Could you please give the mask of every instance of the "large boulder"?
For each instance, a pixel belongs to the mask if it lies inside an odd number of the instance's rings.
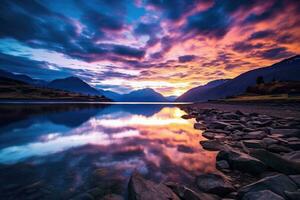
[[[252,131],[254,132],[249,132],[243,136],[243,139],[255,139],[260,140],[262,139],[267,135],[265,131]]]
[[[210,127],[208,128],[217,129],[223,129],[227,127],[228,126],[230,126],[230,124],[225,122],[217,121],[213,121],[215,122],[211,122],[208,126]]]
[[[300,188],[300,175],[291,175],[289,176],[294,183],[297,183],[295,184],[299,187],[297,188]]]
[[[224,160],[226,160],[230,166],[231,169],[238,170],[242,172],[253,173],[251,174],[256,174],[264,172],[266,168],[265,164],[260,161],[257,159],[248,155],[248,154],[243,153],[236,150],[231,149],[227,149],[227,150],[220,151],[217,155],[217,161]]]
[[[220,198],[218,196],[205,193],[197,191],[197,192],[183,185],[181,185],[177,183],[171,182],[166,183],[166,185],[173,190],[172,191],[178,195],[182,200],[219,200]]]
[[[300,198],[300,190],[292,192],[286,191],[285,192],[286,197],[287,196],[289,200],[299,200]]]
[[[201,123],[195,123],[194,125],[194,129],[203,130],[207,129],[206,128],[205,124]]]
[[[212,132],[210,132],[206,131],[202,133],[202,136],[208,139],[214,139],[214,138],[216,134]]]
[[[294,160],[289,160],[284,158],[279,155],[269,152],[263,149],[256,149],[254,150],[250,150],[250,155],[256,158],[261,161],[266,165],[282,173],[287,174],[300,174],[300,162],[292,161]]]
[[[242,141],[244,145],[248,148],[263,148],[263,146],[261,140],[245,140],[243,141]]]
[[[273,192],[269,190],[261,190],[263,191],[255,192],[251,192],[247,193],[243,196],[242,200],[284,200],[284,198]]]
[[[300,141],[290,141],[287,145],[288,147],[294,150],[300,150]]]
[[[215,194],[222,196],[226,195],[234,191],[235,191],[235,189],[229,181],[224,178],[220,175],[209,173],[211,174],[203,174],[199,175],[196,179],[197,187],[198,185],[199,189],[205,192],[207,192]]]
[[[274,134],[280,134],[284,136],[285,137],[300,137],[300,129],[272,129],[271,132],[272,136]]]
[[[123,200],[125,199],[121,196],[116,194],[109,194],[107,195],[106,195],[102,198],[100,199],[103,200]]]
[[[236,119],[236,120],[240,118],[240,116],[238,114],[229,112],[230,113],[224,113],[220,116],[222,116],[222,118],[227,119]]]
[[[292,151],[291,149],[281,145],[276,144],[272,144],[268,146],[267,149],[272,152],[276,153],[280,153],[282,152],[287,153]]]
[[[216,164],[216,168],[221,171],[225,171],[229,170],[230,167],[227,161],[225,160],[219,160],[221,161],[217,161]]]
[[[211,151],[219,151],[224,149],[224,145],[219,142],[215,140],[207,140],[205,141],[200,141],[200,143],[203,148],[203,149]]]
[[[284,154],[284,156],[283,157],[288,160],[292,160],[295,161],[300,162],[300,151],[295,151],[288,153]]]
[[[135,172],[134,172],[130,178],[128,188],[128,192],[129,200],[154,200],[152,199],[161,200],[180,200],[178,196],[169,188],[166,185],[162,184],[157,184],[151,181],[144,179],[139,173]]]
[[[275,193],[280,196],[285,197],[286,197],[285,192],[286,191],[288,191],[293,192],[297,190],[297,185],[287,176],[283,174],[278,174],[276,175],[264,178],[260,180],[249,185],[243,187],[239,189],[238,193],[238,197],[240,198],[244,197],[244,195],[250,192],[257,192],[265,190],[269,190]]]

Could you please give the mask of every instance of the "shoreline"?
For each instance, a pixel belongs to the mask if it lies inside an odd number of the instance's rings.
[[[200,103],[190,106],[186,106],[182,108],[186,113],[182,118],[187,119],[196,118],[194,128],[203,131],[202,135],[208,140],[199,142],[205,150],[218,152],[216,159],[216,167],[220,173],[214,174],[201,174],[196,178],[196,182],[200,190],[225,198],[236,199],[295,199],[299,198],[300,190],[300,118],[287,116],[286,113],[281,113],[281,116],[275,116],[277,113],[272,110],[272,105],[268,104],[267,111],[274,115],[272,116],[263,114],[266,110],[253,109],[253,106],[267,106],[260,104],[249,104],[251,112],[242,111],[238,109],[241,104],[228,105],[224,110],[219,107],[225,104],[211,103]],[[300,110],[294,110],[293,114],[298,116]],[[284,105],[287,106],[296,106],[294,105]]]
[[[234,112],[238,110],[249,113],[252,112],[256,112],[260,114],[264,114],[277,117],[295,117],[300,118],[300,102],[295,103],[293,102],[288,102],[290,103],[284,102],[230,102],[217,101],[213,102],[208,102],[196,103],[186,106],[184,105],[180,108],[192,107],[190,108],[201,109],[207,108],[210,109],[219,109],[223,111]]]

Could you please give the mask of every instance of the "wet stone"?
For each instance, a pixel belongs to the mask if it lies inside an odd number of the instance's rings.
[[[203,149],[213,151],[219,151],[224,149],[224,147],[219,141],[213,140],[207,140],[205,141],[200,141],[200,143],[203,148]]]
[[[181,185],[177,183],[171,182],[169,182],[165,185],[172,189],[172,191],[176,194],[183,200],[216,200],[220,199],[220,198],[214,195],[209,194],[197,191],[197,192],[183,185]]]
[[[203,130],[207,129],[206,128],[205,124],[199,123],[195,123],[194,125],[194,129]]]
[[[271,144],[273,145],[269,145],[267,149],[272,152],[276,153],[280,153],[282,152],[287,153],[293,151],[289,148],[281,145],[275,144]]]
[[[216,164],[216,168],[222,171],[227,170],[230,168],[230,167],[227,161],[223,160],[219,160],[221,161],[217,161]]]
[[[179,197],[169,188],[166,185],[162,184],[157,184],[151,181],[144,179],[141,175],[136,172],[134,172],[130,178],[129,184],[128,187],[129,200],[151,200],[155,199],[160,200],[179,200]]]
[[[266,169],[266,168],[265,164],[260,161],[259,160],[244,153],[234,150],[226,150],[218,152],[217,157],[216,156],[217,161],[224,160],[226,160],[229,164],[231,169],[240,170],[238,171],[250,173],[252,174],[256,174],[264,172]]]
[[[263,131],[256,131],[252,132],[249,132],[243,136],[243,139],[263,139],[266,135],[267,134]]]
[[[242,141],[245,146],[249,148],[263,148],[263,145],[261,144],[261,140],[246,140]]]
[[[283,200],[285,199],[281,196],[269,190],[261,190],[263,191],[256,192],[252,192],[246,193],[242,199],[243,200]]]
[[[234,191],[235,189],[230,182],[221,176],[216,174],[201,174],[203,175],[199,175],[196,179],[197,185],[201,191],[212,193],[215,194],[222,196],[226,196],[225,195],[230,193]]]
[[[292,192],[297,190],[297,186],[288,176],[281,174],[277,174],[279,175],[276,175],[264,178],[258,181],[243,187],[238,191],[238,196],[240,197],[244,197],[247,193],[252,192],[257,192],[265,190],[269,190],[278,195],[286,198],[285,191],[290,191]]]

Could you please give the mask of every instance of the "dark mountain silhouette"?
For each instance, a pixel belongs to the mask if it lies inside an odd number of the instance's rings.
[[[22,81],[12,79],[4,77],[0,77],[0,100],[9,101],[13,100],[22,101],[84,101],[95,102],[93,101],[102,102],[112,101],[111,100],[101,95],[97,96],[91,96],[62,90],[49,88],[45,87],[41,87],[26,83]]]
[[[208,90],[221,85],[225,83],[231,79],[221,79],[219,80],[215,80],[210,82],[205,85],[199,86],[191,89],[186,92],[176,99],[176,101],[180,102],[181,101],[189,101],[191,102],[196,101],[200,98],[199,95],[200,95],[206,91],[208,91]]]
[[[172,102],[176,100],[178,97],[179,96],[172,95],[171,96],[167,96],[165,97],[168,101]]]
[[[104,90],[98,89],[99,92],[103,95],[115,101],[119,101],[122,97],[122,95],[118,93],[108,90]]]
[[[9,78],[15,80],[21,81],[26,83],[34,85],[43,86],[47,84],[47,82],[39,79],[34,79],[26,75],[21,74],[17,74],[13,73],[3,70],[0,69],[0,77]]]
[[[120,99],[117,101],[128,102],[164,102],[168,101],[164,96],[154,90],[150,88],[145,88],[147,89],[142,89],[133,91],[127,94],[122,95]]]
[[[120,94],[112,91],[106,90],[96,89],[91,86],[79,78],[77,77],[69,77],[61,79],[56,79],[48,83],[42,80],[34,79],[26,75],[16,74],[2,70],[0,70],[0,77],[10,79],[10,81],[14,80],[34,86],[41,86],[46,87],[52,89],[56,89],[65,91],[69,92],[78,93],[85,95],[102,95],[109,98],[115,101],[130,101],[128,102],[140,101],[149,102],[153,101],[157,102],[162,101],[164,102],[169,100],[159,93],[150,88],[139,90],[133,91],[127,94]]]
[[[199,101],[203,101],[212,100],[238,95],[244,93],[249,86],[255,86],[257,77],[262,76],[265,82],[271,82],[272,80],[283,81],[300,81],[300,55],[296,56],[292,57],[279,62],[267,67],[255,69],[242,74],[231,80],[230,80],[223,84],[206,90],[202,92],[197,93],[191,98],[177,98],[183,101]]]
[[[79,78],[77,77],[66,77],[68,78],[60,79],[56,79],[47,84],[47,87],[55,89],[65,90],[66,91],[73,92],[90,95],[101,95],[101,92],[92,87],[88,84]]]

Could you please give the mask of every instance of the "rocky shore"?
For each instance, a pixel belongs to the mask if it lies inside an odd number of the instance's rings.
[[[188,107],[184,107],[186,114],[181,118],[188,119],[195,118],[196,122],[193,127],[203,131],[202,135],[208,140],[200,141],[200,145],[206,150],[211,151],[218,151],[216,159],[216,168],[220,171],[217,173],[199,174],[195,179],[195,190],[177,183],[164,183],[156,184],[152,181],[146,180],[139,174],[135,173],[131,176],[128,187],[129,199],[136,200],[146,200],[151,199],[168,200],[172,199],[193,200],[241,199],[242,200],[296,200],[300,199],[300,119],[291,117],[277,117],[254,113],[246,113],[239,111],[223,111],[215,109],[208,109]]]

